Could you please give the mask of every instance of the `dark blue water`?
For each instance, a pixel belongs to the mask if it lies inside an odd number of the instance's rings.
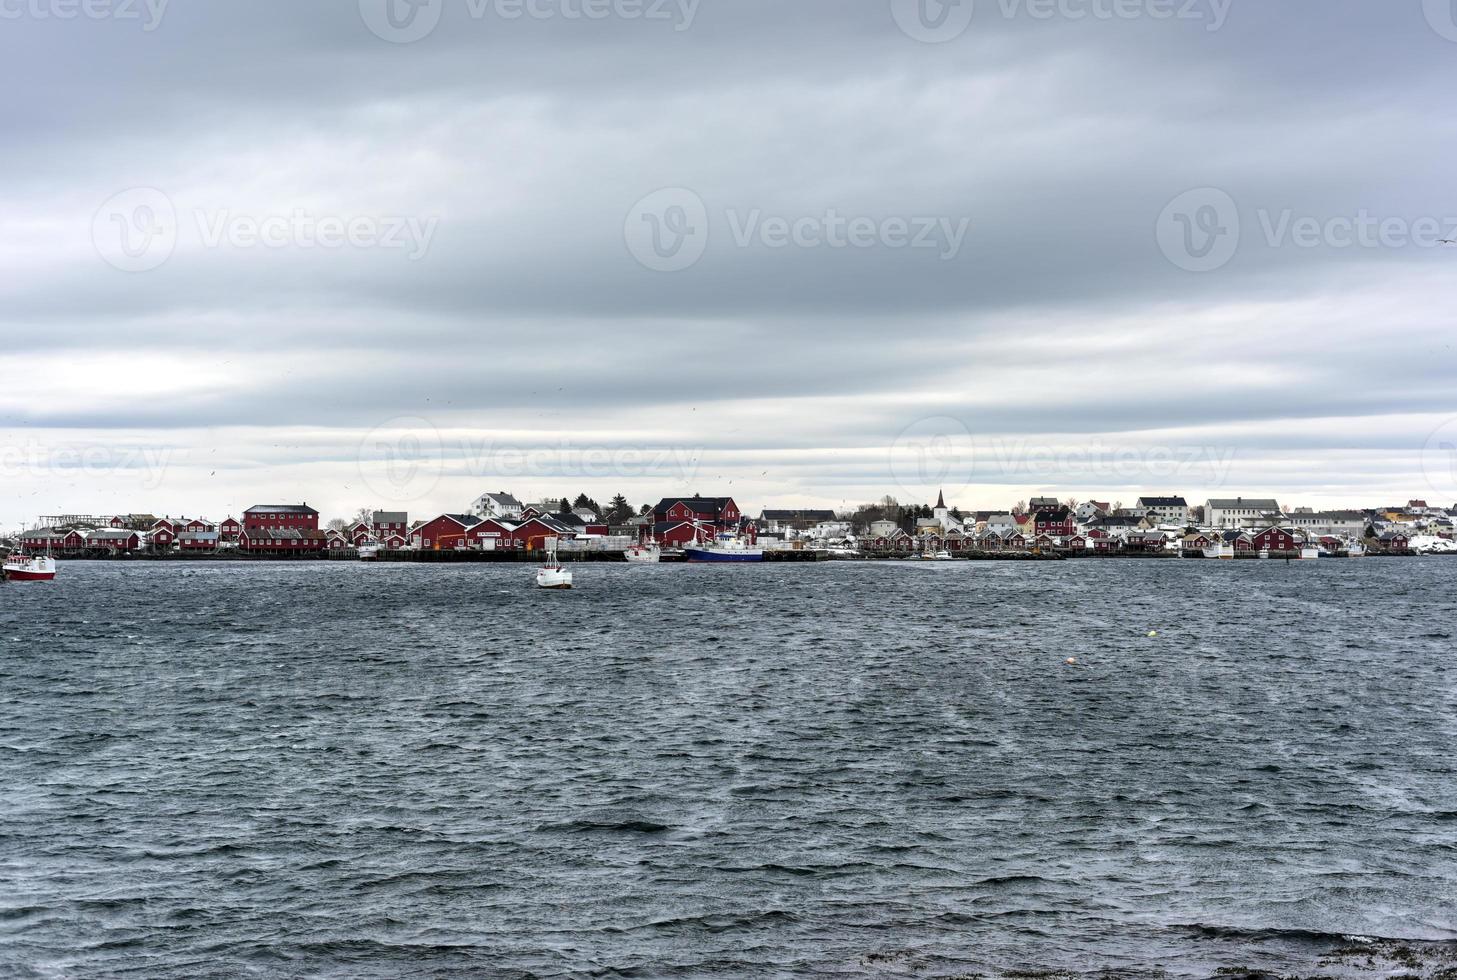
[[[698,567],[581,566],[574,593],[536,592],[528,566],[65,564],[59,583],[0,586],[0,975],[81,977],[312,976],[941,976],[1065,971],[1074,975],[1206,977],[1240,967],[1296,976],[1439,976],[1457,962],[1457,782],[1454,778],[1457,560],[1304,563],[1107,562]]]

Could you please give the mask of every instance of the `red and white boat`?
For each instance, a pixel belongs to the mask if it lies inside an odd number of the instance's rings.
[[[48,556],[17,554],[8,555],[3,564],[3,575],[6,580],[17,581],[50,581],[56,578],[56,561]]]

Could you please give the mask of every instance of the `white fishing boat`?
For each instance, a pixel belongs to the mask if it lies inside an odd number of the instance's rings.
[[[956,559],[948,552],[944,550],[940,550],[929,556],[931,560],[940,561],[952,561]]]
[[[573,587],[573,574],[562,565],[557,555],[557,539],[553,537],[546,540],[546,559],[536,574],[536,584],[539,588],[551,590],[567,590]]]
[[[625,561],[632,563],[660,563],[662,552],[658,544],[653,542],[631,546],[625,550]]]
[[[362,561],[377,561],[382,546],[377,543],[364,543],[357,546],[357,552],[358,558]]]
[[[1301,548],[1299,558],[1301,560],[1318,560],[1320,556],[1320,551],[1319,547],[1311,545],[1306,545]]]
[[[1367,552],[1363,543],[1355,542],[1348,547],[1347,554],[1347,558],[1362,558],[1366,557]]]
[[[29,555],[21,553],[14,553],[6,557],[3,566],[3,577],[9,581],[50,581],[55,579],[57,572],[56,561],[47,555]]]
[[[1204,558],[1209,559],[1232,560],[1235,558],[1235,547],[1231,544],[1219,544],[1203,549]]]

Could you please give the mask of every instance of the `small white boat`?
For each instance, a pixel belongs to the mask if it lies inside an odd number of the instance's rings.
[[[625,550],[625,561],[632,563],[659,563],[661,559],[661,548],[654,542],[631,546]]]
[[[936,552],[930,556],[931,560],[940,561],[951,561],[956,559],[948,552],[944,550]]]
[[[366,543],[357,546],[357,554],[360,561],[376,561],[382,546],[376,543]]]
[[[7,581],[50,581],[55,579],[57,573],[55,560],[48,556],[16,553],[8,556],[3,563],[3,576]]]
[[[557,538],[548,538],[546,544],[547,558],[536,574],[536,584],[538,588],[553,590],[567,590],[573,587],[573,574],[564,567],[557,557]]]
[[[1263,559],[1271,559],[1271,553],[1269,549],[1261,549],[1258,554],[1258,558]]]
[[[1347,558],[1362,558],[1366,557],[1367,552],[1363,543],[1357,542],[1351,544],[1347,552]]]
[[[1302,547],[1299,556],[1300,560],[1318,560],[1320,556],[1320,549],[1315,546],[1306,545]]]

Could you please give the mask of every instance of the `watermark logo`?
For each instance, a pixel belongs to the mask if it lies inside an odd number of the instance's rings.
[[[1457,417],[1448,420],[1431,433],[1422,450],[1421,461],[1425,479],[1439,499],[1432,502],[1434,506],[1449,506],[1453,500],[1457,500]]]
[[[934,251],[941,261],[953,261],[960,253],[970,227],[970,219],[917,215],[881,217],[847,215],[832,207],[821,212],[790,215],[768,213],[759,208],[743,209],[729,208],[712,216],[728,229],[730,244],[739,249],[902,249]],[[701,196],[685,187],[658,190],[638,201],[627,214],[624,231],[628,250],[644,267],[661,272],[677,272],[691,267],[702,259],[710,244],[710,213]]]
[[[697,193],[685,188],[677,187],[658,190],[639,200],[629,212],[625,222],[624,232],[627,249],[639,263],[651,270],[661,272],[677,272],[691,267],[701,259],[708,245],[709,223],[707,208],[703,200]]]
[[[969,27],[974,16],[974,0],[891,0],[892,15],[900,30],[913,40],[934,44],[951,41],[963,34]]]
[[[700,0],[463,0],[464,13],[472,21],[480,22],[489,18],[508,23],[524,20],[597,21],[613,20],[669,23],[677,33],[690,29],[696,17]],[[434,32],[441,22],[445,0],[359,0],[360,15],[368,29],[379,38],[394,44],[408,44],[421,40]]]
[[[1457,0],[1422,0],[1425,17],[1431,28],[1440,36],[1448,41],[1457,43]]]
[[[144,32],[154,32],[161,24],[171,0],[0,0],[0,20],[70,21],[82,18],[93,21],[139,22]]]
[[[169,196],[155,188],[133,188],[113,196],[94,214],[91,237],[99,255],[113,267],[129,272],[151,271],[168,262],[182,239],[206,249],[346,249],[398,250],[411,262],[426,256],[439,226],[439,218],[404,215],[318,214],[300,207],[287,213],[239,214],[228,209],[179,211]]]
[[[1179,268],[1192,272],[1209,272],[1222,268],[1230,262],[1238,249],[1241,233],[1241,221],[1238,208],[1233,198],[1226,192],[1217,188],[1207,187],[1187,191],[1170,201],[1158,218],[1156,232],[1159,247],[1167,259]]]
[[[1227,21],[1234,0],[993,0],[983,5],[991,14],[1005,21],[1021,20],[1042,21],[1099,21],[1172,20],[1202,23],[1209,32],[1219,31]],[[926,43],[944,43],[960,36],[968,30],[975,14],[973,0],[890,0],[893,17],[902,32],[914,40]]]
[[[421,40],[434,32],[441,19],[445,0],[359,0],[359,8],[362,19],[371,32],[382,40],[396,44],[408,44]]]
[[[896,485],[908,496],[915,499],[945,491],[955,496],[969,488],[972,482],[975,453],[974,439],[968,427],[955,417],[937,416],[919,420],[906,427],[895,439],[890,450],[890,469]]]
[[[1433,249],[1457,246],[1457,216],[1381,216],[1363,208],[1348,214],[1322,215],[1298,214],[1292,207],[1276,210],[1266,207],[1255,209],[1256,225],[1242,229],[1240,210],[1228,193],[1216,188],[1198,188],[1177,196],[1162,212],[1155,227],[1159,246],[1168,261],[1189,272],[1211,272],[1230,263],[1243,242],[1262,242],[1267,249],[1330,250],[1334,251],[1365,250]]]
[[[401,417],[389,421],[377,427],[365,436],[359,447],[359,471],[367,487],[384,501],[401,504],[421,499],[433,491],[443,475],[444,465],[444,447],[439,431],[426,419],[415,417]]]
[[[107,263],[124,272],[143,272],[158,268],[171,257],[178,241],[178,218],[176,208],[167,194],[155,188],[143,187],[122,191],[106,201],[94,215],[92,225],[92,241],[99,254]]]

